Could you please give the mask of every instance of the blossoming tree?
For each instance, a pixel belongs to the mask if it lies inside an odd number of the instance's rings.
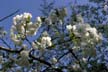
[[[0,37],[1,41],[7,46],[0,46],[0,70],[4,72],[30,72],[28,71],[33,72],[86,72],[93,71],[95,70],[92,65],[92,64],[94,60],[93,59],[97,57],[96,45],[97,46],[102,45],[103,38],[101,33],[99,33],[97,29],[84,21],[80,14],[76,15],[76,18],[77,20],[74,24],[67,20],[68,14],[68,12],[66,8],[64,7],[62,8],[58,8],[52,9],[47,17],[42,17],[40,16],[36,17],[36,21],[32,22],[34,21],[31,20],[32,16],[30,13],[24,13],[13,17],[13,23],[10,30],[10,36],[12,43],[12,45],[8,45],[8,43],[4,40],[6,33],[5,35],[5,31],[2,30],[0,33]],[[104,70],[108,70],[107,67],[106,65],[102,66]]]

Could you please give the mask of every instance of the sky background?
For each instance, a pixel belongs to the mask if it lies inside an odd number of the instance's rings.
[[[36,17],[41,15],[41,14],[40,10],[39,12],[40,4],[42,4],[42,0],[0,0],[0,19],[12,13],[13,11],[14,13],[17,9],[21,9],[19,10],[21,11],[16,14],[1,22],[0,21],[0,26],[2,26],[6,29],[9,30],[12,24],[12,19],[15,15],[24,13],[25,12],[29,12],[33,15],[33,19],[37,18]],[[72,3],[75,1],[73,0],[55,0],[55,6],[58,7],[62,6],[66,6],[71,2]],[[77,0],[80,4],[84,3],[88,0]],[[53,1],[51,0],[46,0],[49,1]]]

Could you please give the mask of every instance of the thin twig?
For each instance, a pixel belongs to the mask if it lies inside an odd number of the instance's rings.
[[[69,49],[69,51],[77,61],[83,71],[83,68],[80,61],[73,51],[73,49]]]
[[[58,58],[58,61],[65,56],[70,53],[69,51],[63,54],[63,55]]]
[[[18,10],[20,9],[16,10],[16,11],[12,13],[7,16],[6,16],[1,19],[0,18],[0,22],[10,17],[20,11]]]
[[[24,39],[28,42],[31,47],[32,47],[32,44],[27,37]]]
[[[12,48],[11,47],[3,38],[0,38],[0,39],[8,48]]]

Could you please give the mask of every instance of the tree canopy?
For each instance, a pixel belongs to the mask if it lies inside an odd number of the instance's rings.
[[[42,16],[38,16],[35,21],[32,21],[32,14],[28,12],[25,12],[14,17],[13,18],[13,23],[11,26],[9,35],[5,32],[7,31],[2,28],[4,27],[0,27],[0,44],[1,42],[0,49],[0,71],[3,72],[107,72],[108,70],[108,40],[107,42],[108,36],[108,32],[107,34],[108,28],[108,20],[107,13],[108,9],[107,5],[108,1],[106,0],[105,1],[101,0],[100,1],[96,0],[90,0],[90,1],[89,4],[82,5],[77,4],[73,5],[69,5],[70,9],[68,11],[68,8],[66,7],[55,8],[54,6],[54,2],[49,3],[45,0],[43,5],[42,3],[41,7],[43,7],[39,10],[44,14]],[[10,39],[11,43],[8,42],[7,38]],[[94,3],[97,5],[94,5],[90,4],[90,3]],[[9,15],[13,15],[15,13],[13,13]],[[71,14],[68,12],[71,11]],[[7,18],[9,17],[8,15]]]

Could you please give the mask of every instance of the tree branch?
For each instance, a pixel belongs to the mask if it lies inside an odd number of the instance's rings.
[[[69,51],[78,62],[78,63],[80,66],[83,71],[83,68],[80,61],[73,51],[73,49],[69,49]]]
[[[19,50],[15,50],[8,48],[7,48],[0,46],[0,50],[9,51],[7,52],[15,53],[19,53],[24,49],[22,48]]]
[[[39,62],[49,66],[50,68],[52,65],[50,63],[42,59],[38,58],[37,58],[30,53],[34,50],[31,50],[29,53],[29,57],[33,58],[35,60],[39,61]]]

